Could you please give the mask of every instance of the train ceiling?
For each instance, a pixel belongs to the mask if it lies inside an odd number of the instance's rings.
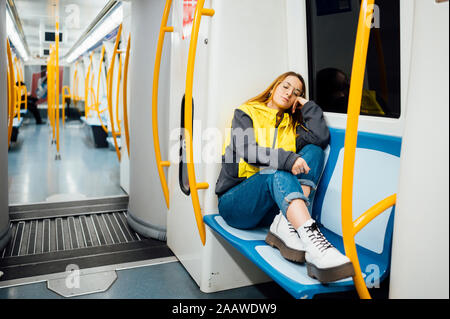
[[[29,49],[31,63],[46,60],[45,52],[53,42],[51,42],[51,36],[55,29],[55,22],[59,16],[60,33],[62,33],[62,40],[59,45],[60,51],[60,56],[64,56],[86,30],[90,24],[110,0],[12,0],[14,4],[23,29],[24,36]]]

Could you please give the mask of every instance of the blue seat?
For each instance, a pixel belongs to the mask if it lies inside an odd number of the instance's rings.
[[[280,254],[278,250],[269,246],[264,241],[268,228],[261,228],[250,230],[241,230],[230,227],[218,214],[204,216],[204,220],[207,225],[258,266],[276,282],[295,298],[311,298],[316,294],[354,290],[352,277],[324,285],[307,275],[306,266],[285,260]],[[377,202],[395,193],[397,189],[400,158],[401,138],[377,134],[360,132],[358,136],[355,164],[353,208],[353,220],[357,218]],[[341,191],[344,141],[345,137],[345,130],[330,128],[330,146],[326,153],[326,164],[312,206],[312,216],[319,224],[322,231],[329,241],[338,249],[344,253],[342,238],[341,213]],[[368,286],[378,284],[386,278],[389,272],[394,213],[395,206],[384,212],[357,234],[355,240],[362,272]]]
[[[20,120],[16,117],[14,117],[13,122],[13,124],[11,136],[11,142],[17,142],[18,135],[19,133],[19,129],[22,125],[24,121],[24,119],[22,116]]]
[[[107,142],[108,133],[105,132],[97,115],[95,114],[87,118],[83,116],[79,118],[81,121],[91,128],[92,134],[89,133],[90,137],[91,135],[94,143],[97,148],[103,148],[108,147],[108,140]],[[108,116],[102,114],[101,116],[103,121],[104,125],[107,125],[108,121]]]
[[[14,117],[13,120],[13,128],[20,128],[23,123],[24,120],[22,116],[20,120],[16,117]]]

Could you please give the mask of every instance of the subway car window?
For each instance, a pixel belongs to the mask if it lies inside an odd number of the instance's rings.
[[[307,2],[307,9],[309,68],[309,96],[317,102],[325,112],[346,113],[347,108],[354,49],[360,6],[360,0],[315,0]],[[361,114],[365,115],[395,118],[400,118],[400,0],[377,0],[375,4],[368,52],[363,94],[361,105]]]
[[[185,195],[190,196],[190,190],[188,174],[186,154],[185,127],[185,121],[184,123],[185,115],[185,94],[182,99],[181,108],[181,119],[180,130],[181,128],[180,137],[180,148],[179,153],[180,157],[179,174],[179,182],[180,188]],[[192,98],[192,119],[194,115],[194,101]]]

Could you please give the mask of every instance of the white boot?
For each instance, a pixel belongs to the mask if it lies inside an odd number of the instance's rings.
[[[353,265],[348,257],[340,253],[324,236],[319,229],[317,224],[312,218],[303,225],[297,229],[306,251],[305,256],[308,274],[310,277],[318,279],[320,282],[325,283],[336,281],[354,275]]]
[[[305,262],[305,251],[304,246],[297,232],[294,228],[288,221],[282,213],[280,212],[274,219],[273,223],[271,225],[265,241],[271,246],[276,248],[280,250],[281,255],[285,258],[291,261],[301,263]]]

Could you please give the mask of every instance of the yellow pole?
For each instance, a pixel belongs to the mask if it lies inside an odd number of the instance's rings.
[[[78,82],[79,80],[77,72],[78,71],[76,68],[74,75],[74,85],[73,89],[72,96],[74,102],[74,106],[77,110],[78,109],[77,106],[78,102],[80,99],[79,95],[78,94]]]
[[[363,0],[361,4],[355,48],[354,52],[353,65],[350,88],[346,133],[345,138],[343,172],[342,191],[342,220],[344,245],[346,254],[352,262],[355,270],[354,283],[360,297],[364,299],[371,299],[370,295],[368,291],[361,272],[355,244],[352,211],[353,181],[355,157],[358,129],[358,119],[360,112],[365,69],[366,63],[370,31],[370,26],[366,21],[370,21],[373,13],[370,9],[373,8],[374,0]]]
[[[108,133],[108,129],[107,128],[104,124],[101,118],[100,113],[102,113],[105,109],[101,111],[100,112],[99,106],[100,108],[100,101],[99,99],[100,95],[100,91],[101,73],[102,67],[105,51],[105,47],[103,44],[101,52],[101,56],[99,66],[98,76],[97,87],[97,91],[95,105],[95,109],[97,113],[100,123],[105,133]]]
[[[7,53],[9,72],[9,111],[8,132],[8,147],[9,149],[12,134],[14,111],[15,96],[14,87],[15,82],[14,75],[14,71],[12,62],[12,58],[10,44],[8,39],[6,40],[7,44]]]
[[[108,72],[108,94],[107,94],[109,114],[110,114],[111,130],[114,142],[115,147],[119,162],[121,161],[121,156],[117,142],[116,132],[114,126],[114,118],[112,100],[113,95],[112,91],[113,87],[113,79],[115,59],[115,55],[117,54],[122,28],[122,24],[120,24],[117,34],[114,48]]]
[[[21,93],[22,89],[21,88],[21,81],[19,68],[17,56],[15,56],[14,59],[14,64],[16,71],[16,75],[17,83],[18,84],[14,83],[16,92],[16,98],[15,109],[17,113],[18,120],[20,121],[21,116],[20,111],[21,106],[22,102]]]
[[[56,142],[56,120],[55,97],[55,51],[55,47],[53,47],[53,53],[51,63],[51,89],[52,95],[51,93],[52,117],[53,136],[53,140],[55,144]]]
[[[47,65],[47,95],[48,109],[48,113],[49,121],[52,127],[52,145],[55,140],[55,118],[54,113],[55,115],[54,105],[55,101],[54,92],[55,87],[54,84],[54,53],[55,55],[54,48],[53,44],[50,47],[50,54]]]
[[[198,189],[206,189],[209,187],[208,183],[197,183],[195,173],[193,155],[192,112],[192,95],[194,74],[195,58],[198,38],[198,34],[202,15],[213,16],[215,10],[203,8],[205,0],[198,0],[194,17],[189,50],[186,78],[185,103],[185,130],[186,152],[188,175],[190,189],[190,193],[194,210],[195,217],[199,233],[202,244],[205,245],[206,237],[205,228],[198,195]]]
[[[96,105],[99,105],[100,87],[101,77],[101,73],[102,67],[105,51],[105,47],[103,44],[101,51],[101,55],[99,63],[98,77],[97,86],[96,103]]]
[[[123,111],[124,121],[125,139],[127,147],[128,157],[130,157],[130,149],[128,119],[127,97],[127,78],[129,61],[130,49],[130,43],[131,35],[129,35],[127,43],[126,55],[124,65],[124,73],[123,94]]]
[[[51,91],[51,84],[50,86],[51,78],[51,62],[52,48],[50,44],[50,52],[49,56],[47,60],[47,106],[47,115],[48,121],[52,127],[53,127],[51,115],[51,97],[50,99]]]
[[[85,118],[88,119],[89,115],[90,106],[89,105],[89,86],[90,74],[92,62],[92,54],[94,53],[91,53],[90,57],[90,61],[88,67],[85,80]]]
[[[78,98],[79,100],[78,93],[78,71],[77,69],[78,65],[78,60],[75,64],[75,68],[73,78],[73,86],[71,92],[72,92],[72,96],[71,97],[74,104],[74,107],[77,108]]]
[[[169,207],[169,191],[166,178],[162,167],[170,167],[170,161],[162,161],[159,139],[158,122],[158,99],[159,77],[161,61],[162,52],[165,34],[167,32],[173,32],[174,28],[167,26],[167,23],[170,11],[172,0],[167,0],[165,6],[159,33],[155,62],[153,78],[152,105],[152,124],[153,138],[155,153],[157,168],[166,203],[168,209]]]
[[[118,131],[117,135],[121,135],[121,123],[119,115],[119,104],[120,88],[122,73],[122,54],[119,54],[119,62],[118,60],[119,65],[117,83],[116,102],[116,119]]]
[[[59,22],[56,22],[55,43],[56,41],[55,58],[55,85],[56,115],[56,138],[57,156],[59,157],[60,146],[59,135],[59,106],[60,108],[59,101]]]

